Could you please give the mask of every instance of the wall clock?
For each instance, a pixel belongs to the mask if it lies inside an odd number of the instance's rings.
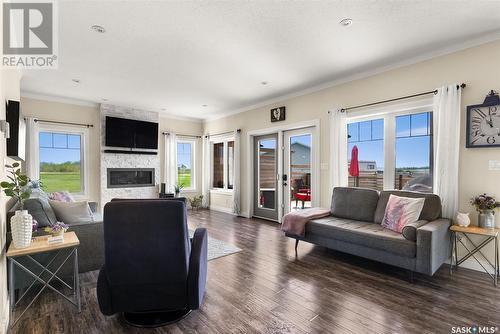
[[[468,148],[483,147],[500,147],[500,98],[498,94],[492,90],[486,97],[482,104],[467,106],[467,116],[466,147]]]

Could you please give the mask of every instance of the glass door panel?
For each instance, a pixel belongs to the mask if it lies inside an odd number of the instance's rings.
[[[277,167],[278,159],[277,153],[278,139],[276,135],[255,137],[254,142],[255,151],[254,166],[255,175],[254,176],[255,181],[254,202],[254,216],[275,220],[279,219],[278,218]]]

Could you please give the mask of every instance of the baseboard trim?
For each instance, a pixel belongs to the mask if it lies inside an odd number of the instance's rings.
[[[223,212],[226,213],[230,214],[234,214],[231,208],[230,208],[219,206],[210,205],[209,209],[215,211]]]

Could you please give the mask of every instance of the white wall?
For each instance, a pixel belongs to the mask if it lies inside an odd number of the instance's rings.
[[[277,124],[270,122],[270,108],[286,106],[286,120],[279,125],[283,125],[315,119],[319,119],[321,127],[320,142],[320,159],[323,166],[329,166],[329,128],[327,111],[334,106],[348,106],[362,104],[432,90],[445,84],[466,82],[467,86],[462,95],[460,158],[460,178],[459,191],[460,211],[471,212],[472,223],[477,224],[477,217],[468,202],[471,196],[485,192],[500,198],[500,171],[488,171],[488,160],[493,159],[500,160],[500,148],[487,148],[465,149],[465,121],[467,105],[482,103],[486,94],[492,89],[500,92],[500,41],[493,42],[415,64],[339,85],[309,94],[285,100],[259,108],[219,119],[205,122],[205,133],[215,133],[233,130],[237,128],[242,128],[241,163],[242,187],[242,213],[249,210],[249,199],[245,188],[247,171],[252,165],[247,156],[248,144],[246,138],[249,131],[271,127]],[[322,207],[328,207],[331,201],[330,169],[322,169],[320,175],[321,191],[320,202]],[[493,259],[493,245],[485,251]],[[479,268],[469,261],[468,266]]]

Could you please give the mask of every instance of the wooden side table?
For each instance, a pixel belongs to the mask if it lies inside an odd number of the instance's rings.
[[[16,249],[11,241],[6,255],[9,263],[9,281],[10,307],[10,328],[14,327],[27,310],[30,307],[46,288],[52,290],[72,304],[76,306],[79,313],[81,310],[81,306],[79,282],[78,271],[78,259],[77,246],[81,243],[74,232],[68,232],[64,234],[64,242],[55,244],[48,244],[48,236],[35,237],[30,247],[20,249]],[[14,290],[15,275],[14,270],[15,266],[19,267],[33,278],[33,282],[20,297],[17,301],[15,301]],[[36,282],[42,283],[42,287],[23,310],[17,319],[13,318],[15,308],[26,295]],[[72,256],[74,268],[73,273],[73,285],[72,287],[57,275],[64,265]],[[50,284],[53,280],[57,280],[64,286],[72,290],[74,295],[73,299],[67,296]],[[48,252],[55,252],[54,256],[45,264],[40,263],[31,255]],[[21,257],[29,259],[37,268],[41,269],[40,273],[35,273],[17,260]],[[50,265],[56,260],[63,250],[69,250],[69,252],[60,265],[54,270],[49,269]],[[45,280],[42,277],[44,273],[49,273],[49,278]]]
[[[497,281],[500,274],[499,261],[498,237],[500,229],[487,229],[474,226],[464,227],[456,225],[452,225],[450,228],[452,235],[451,251],[452,255],[450,267],[450,274],[452,274],[453,268],[453,259],[455,259],[455,269],[457,269],[460,264],[471,257],[473,257],[483,269],[493,280],[495,286],[497,286]],[[494,265],[489,260],[481,251],[481,249],[491,242],[494,242],[495,256]],[[457,244],[457,240],[461,243],[468,253],[461,258],[458,260]],[[476,256],[477,254],[483,257],[486,261],[494,270],[493,274],[480,262]],[[476,235],[484,237],[482,241],[477,245],[470,239],[469,235]],[[458,234],[463,235],[473,247],[470,249],[462,240],[458,238]]]

